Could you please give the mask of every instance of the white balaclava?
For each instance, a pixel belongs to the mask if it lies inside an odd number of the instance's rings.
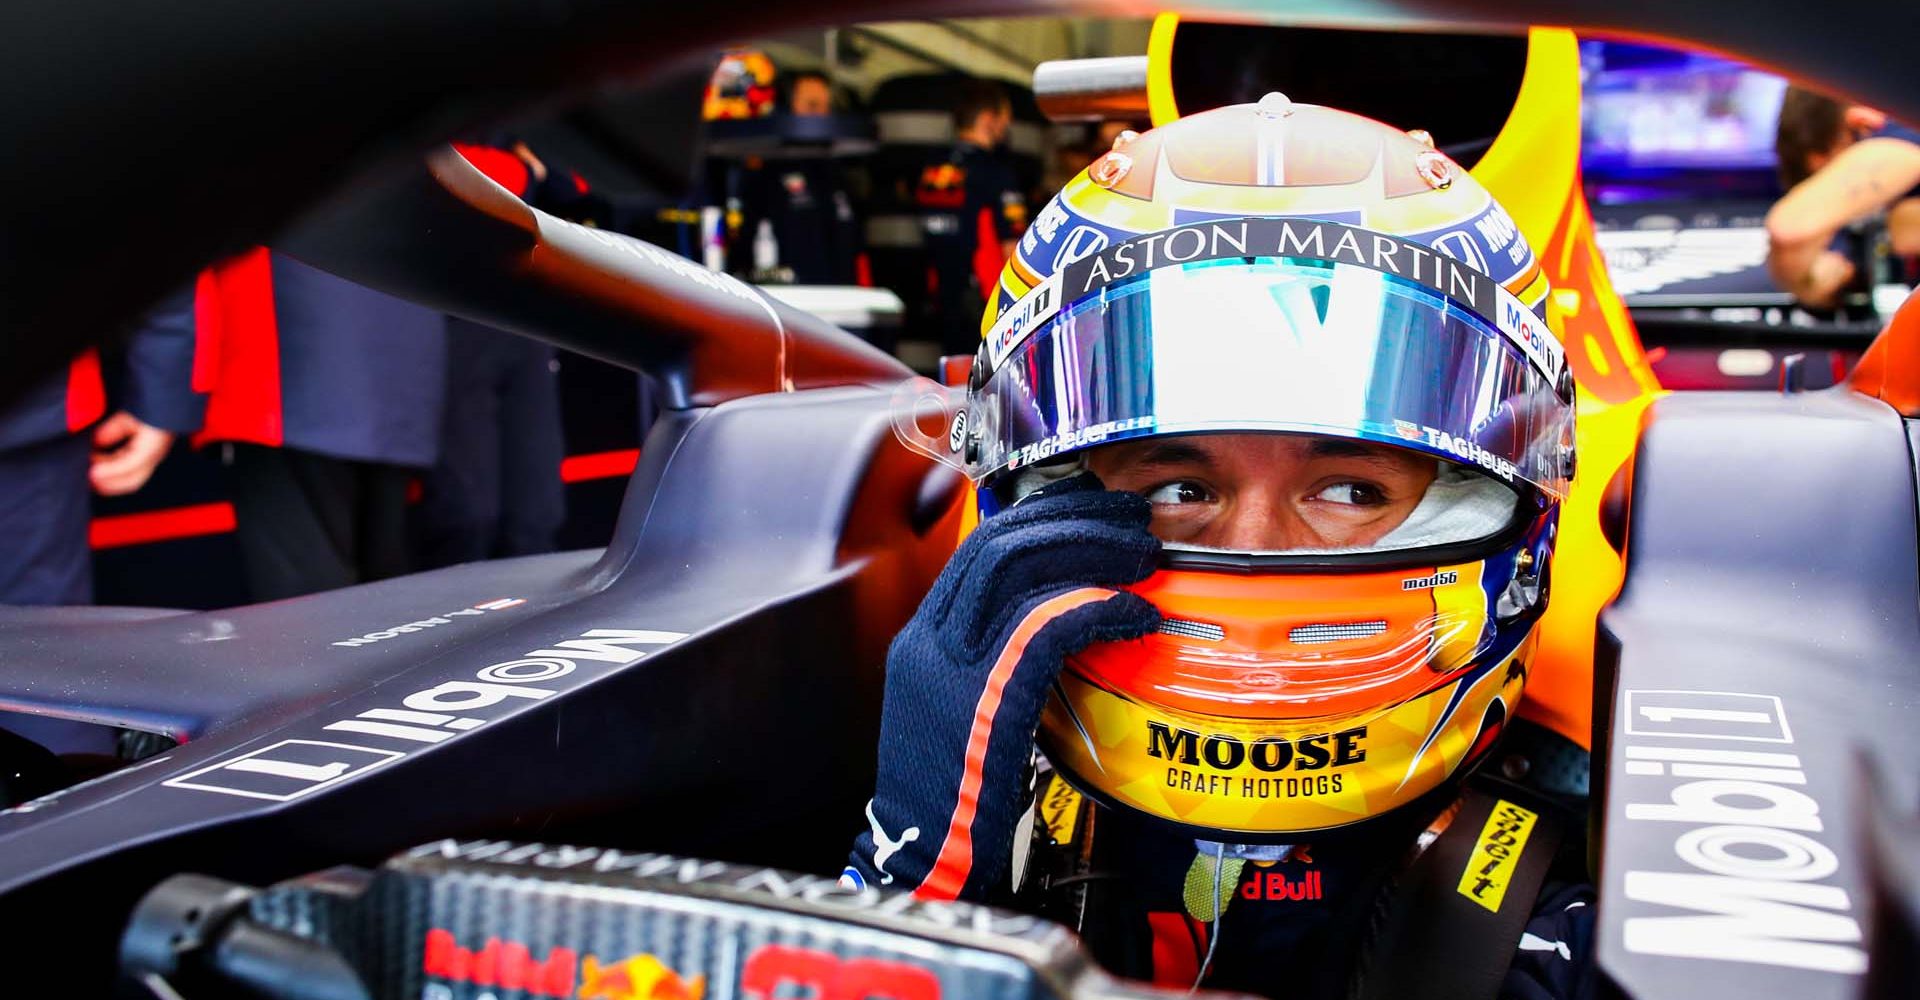
[[[1293,549],[1261,554],[1287,555],[1364,553],[1417,548],[1470,541],[1490,536],[1510,524],[1518,498],[1514,492],[1495,480],[1448,461],[1436,460],[1438,472],[1418,504],[1403,522],[1371,545],[1346,548]],[[1017,474],[1012,490],[1016,501],[1045,486],[1086,470],[1084,455],[1073,459],[1027,467]],[[1207,547],[1173,543],[1167,547],[1178,550],[1203,551]]]
[[[1513,491],[1490,477],[1469,470],[1452,462],[1437,459],[1439,470],[1420,502],[1403,522],[1364,551],[1383,551],[1471,541],[1492,535],[1510,524],[1518,498]]]

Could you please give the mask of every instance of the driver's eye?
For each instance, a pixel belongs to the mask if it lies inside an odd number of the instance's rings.
[[[1154,504],[1173,505],[1182,504],[1203,503],[1214,499],[1212,493],[1204,486],[1196,482],[1183,480],[1165,483],[1146,492],[1144,497]]]
[[[1381,490],[1374,485],[1362,482],[1344,482],[1329,486],[1315,494],[1314,499],[1345,505],[1362,506],[1376,506],[1386,502],[1386,498]]]

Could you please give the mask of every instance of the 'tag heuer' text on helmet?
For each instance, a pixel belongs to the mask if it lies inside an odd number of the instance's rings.
[[[1525,240],[1490,194],[1420,134],[1276,95],[1124,135],[1043,209],[1004,270],[965,398],[938,449],[977,480],[985,517],[1033,478],[1101,445],[1154,436],[1259,432],[1321,435],[1396,447],[1433,459],[1439,472],[1418,509],[1379,544],[1352,550],[1237,552],[1168,545],[1163,568],[1134,588],[1164,613],[1159,635],[1092,647],[1069,661],[1041,723],[1040,746],[1055,766],[1089,796],[1217,842],[1297,842],[1391,813],[1464,775],[1516,709],[1546,594],[1558,510],[1573,469],[1573,392],[1561,345],[1542,317],[1548,286]]]

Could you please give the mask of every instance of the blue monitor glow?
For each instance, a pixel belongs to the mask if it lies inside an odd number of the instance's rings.
[[[1583,81],[1583,166],[1594,200],[1610,203],[1672,197],[1772,197],[1774,135],[1785,79],[1735,61],[1708,54],[1633,43],[1591,40],[1581,42]]]

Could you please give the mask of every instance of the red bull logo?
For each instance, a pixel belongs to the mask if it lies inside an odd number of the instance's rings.
[[[957,165],[950,163],[944,163],[930,167],[923,171],[921,183],[925,186],[938,189],[951,189],[959,186],[964,182],[965,174]]]
[[[550,949],[544,958],[535,958],[526,945],[489,936],[478,950],[461,946],[451,931],[430,928],[426,937],[423,967],[424,974],[453,982],[525,992],[538,997],[568,998],[572,996],[578,964],[577,952],[569,948],[557,947]]]
[[[1279,901],[1286,900],[1318,900],[1324,898],[1321,872],[1309,871],[1298,878],[1290,880],[1284,872],[1257,872],[1242,885],[1240,892],[1244,899],[1255,900]]]
[[[527,945],[489,936],[478,950],[462,946],[451,931],[432,929],[427,934],[422,970],[427,976],[480,987],[523,991],[532,996],[571,1000],[703,1000],[705,976],[685,978],[650,954],[641,953],[604,965],[591,953],[581,960],[574,948],[554,947],[538,958]]]
[[[642,953],[633,955],[615,963],[602,965],[594,955],[586,956],[581,971],[581,983],[577,996],[578,1000],[702,1000],[705,982],[703,974],[685,979],[654,956]]]
[[[925,167],[920,176],[916,193],[917,201],[925,207],[959,208],[965,203],[965,171],[956,164],[946,162]]]
[[[845,958],[826,952],[794,946],[770,944],[762,947],[747,959],[741,974],[740,991],[747,1000],[777,1000],[781,997],[804,996],[814,1000],[867,1000],[874,997],[889,1000],[941,1000],[941,983],[931,970],[904,962],[874,957]]]

